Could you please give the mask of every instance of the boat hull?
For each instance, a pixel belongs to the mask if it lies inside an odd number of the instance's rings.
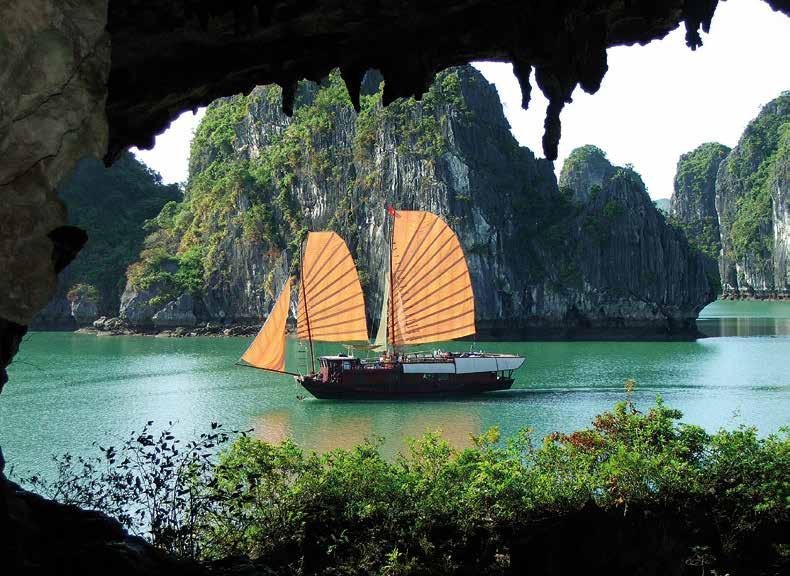
[[[491,374],[414,375],[401,373],[388,374],[383,370],[365,372],[383,372],[379,374],[349,375],[337,380],[325,380],[318,375],[296,377],[297,382],[315,397],[321,399],[357,399],[376,400],[435,398],[472,395],[501,390],[508,390],[513,385],[513,378]]]

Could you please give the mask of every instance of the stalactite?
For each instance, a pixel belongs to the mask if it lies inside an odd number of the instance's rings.
[[[355,65],[351,66],[343,67],[341,69],[341,75],[344,81],[353,106],[356,112],[359,113],[361,109],[360,96],[361,86],[365,73],[365,68]]]
[[[282,109],[283,113],[290,117],[293,116],[294,108],[294,104],[297,87],[297,82],[291,82],[283,85],[282,88]]]
[[[606,50],[614,45],[645,43],[664,36],[681,23],[686,23],[688,45],[693,49],[701,45],[700,31],[708,32],[718,0],[672,0],[660,3],[649,0],[586,2],[577,3],[542,0],[526,3],[505,3],[486,9],[451,0],[435,10],[416,9],[412,4],[385,0],[364,8],[318,0],[301,1],[237,0],[233,2],[186,0],[183,4],[151,0],[114,0],[109,3],[108,29],[112,37],[112,69],[107,107],[110,129],[109,160],[131,145],[151,146],[151,136],[164,129],[180,110],[203,105],[220,96],[250,91],[254,86],[271,83],[289,85],[298,79],[321,79],[337,66],[342,69],[355,108],[359,108],[357,82],[361,69],[380,68],[387,79],[382,102],[386,105],[401,97],[421,97],[436,71],[474,60],[511,60],[522,87],[522,106],[529,106],[531,68],[549,70],[563,82],[558,91],[543,92],[553,103],[546,119],[546,150],[554,150],[559,132],[559,113],[577,84],[589,94],[597,91],[607,70]],[[766,0],[774,9],[790,14],[786,0]],[[287,113],[291,107],[286,86],[283,107]]]

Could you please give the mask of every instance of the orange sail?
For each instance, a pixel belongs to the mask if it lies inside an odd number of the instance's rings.
[[[302,274],[299,301],[297,325],[297,336],[301,339],[310,339],[318,341],[341,342],[368,341],[364,299],[355,264],[344,241],[335,232],[309,232],[301,264]]]
[[[475,334],[474,299],[470,277],[464,254],[456,235],[442,219],[432,213],[421,211],[399,211],[395,214],[392,241],[392,296],[390,305],[391,341],[395,346],[442,341]]]
[[[286,322],[288,314],[291,291],[292,281],[289,277],[265,323],[252,343],[242,356],[243,360],[250,365],[262,369],[283,372],[285,367],[286,335]]]

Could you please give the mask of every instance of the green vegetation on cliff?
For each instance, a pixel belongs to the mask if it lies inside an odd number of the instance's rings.
[[[727,159],[727,166],[733,177],[741,181],[744,192],[737,200],[737,208],[730,232],[732,255],[736,261],[751,259],[766,266],[772,258],[774,238],[772,232],[772,187],[774,183],[774,166],[778,158],[790,152],[790,123],[787,113],[790,108],[790,92],[786,92],[767,105],[758,117],[749,124],[738,144],[738,148]],[[775,113],[774,110],[784,110],[784,113]]]
[[[711,435],[698,427],[679,423],[680,413],[658,401],[643,413],[628,398],[594,419],[591,427],[568,434],[555,433],[537,443],[528,429],[503,442],[495,428],[473,439],[474,447],[455,451],[438,433],[426,434],[392,462],[382,458],[375,440],[349,450],[337,449],[322,455],[307,454],[289,440],[275,446],[242,434],[229,449],[209,458],[231,436],[216,425],[193,442],[181,443],[165,429],[157,438],[148,426],[119,447],[102,448],[102,457],[78,461],[67,456],[57,459],[59,475],[51,484],[36,477],[26,480],[40,492],[72,504],[105,511],[168,552],[209,560],[247,554],[272,574],[503,574],[524,572],[519,566],[561,566],[573,566],[572,558],[556,556],[567,552],[569,534],[574,551],[584,549],[602,565],[623,567],[618,573],[684,573],[691,566],[705,566],[706,573],[762,574],[783,572],[790,560],[787,544],[790,492],[786,474],[790,466],[790,430],[763,437],[745,426]]]
[[[729,148],[719,143],[709,142],[684,155],[679,159],[675,179],[674,212],[669,221],[684,231],[691,246],[715,261],[718,259],[721,243],[717,218],[715,210],[715,183],[718,166],[730,152]]]
[[[69,289],[66,295],[67,300],[71,302],[78,300],[83,300],[99,305],[99,295],[98,291],[94,286],[87,284],[77,283]]]
[[[594,145],[589,144],[575,148],[569,155],[563,164],[561,171],[560,180],[564,181],[568,180],[575,171],[582,170],[588,170],[598,168],[604,169],[610,166],[609,162],[604,151]]]
[[[193,141],[189,177],[183,202],[168,205],[152,223],[140,260],[129,268],[130,287],[121,314],[133,322],[155,324],[154,315],[166,303],[189,291],[197,321],[251,322],[265,316],[286,274],[297,271],[299,245],[307,228],[337,231],[346,241],[359,269],[370,317],[376,318],[386,259],[387,203],[401,209],[426,209],[440,214],[459,236],[467,255],[476,294],[476,313],[479,320],[507,319],[568,324],[567,315],[580,327],[609,322],[612,315],[645,315],[638,322],[661,322],[638,301],[656,302],[664,315],[690,317],[709,296],[708,283],[702,275],[699,259],[654,210],[640,177],[631,167],[612,167],[601,150],[592,146],[576,150],[562,172],[567,181],[559,187],[551,164],[519,146],[512,135],[495,89],[473,67],[459,67],[439,74],[421,100],[400,99],[383,108],[383,83],[374,71],[365,76],[358,115],[353,109],[343,81],[335,72],[319,84],[304,82],[298,86],[292,119],[280,112],[280,87],[257,87],[248,95],[218,100],[209,107]],[[624,249],[633,240],[646,247],[639,251]],[[623,300],[623,306],[609,306],[612,299]]]
[[[704,194],[704,188],[711,182],[709,173],[712,167],[717,168],[719,163],[726,157],[730,150],[727,146],[714,142],[709,142],[701,145],[691,152],[683,155],[678,163],[675,181],[683,183],[687,191],[695,200],[703,198]]]
[[[138,257],[145,234],[143,227],[145,221],[156,216],[166,202],[180,200],[181,194],[176,185],[163,185],[159,175],[134,158],[131,153],[125,153],[108,169],[96,160],[83,160],[68,181],[59,188],[59,195],[68,208],[69,223],[84,229],[88,234],[87,244],[63,274],[62,284],[75,296],[89,293],[103,313],[115,314],[118,308],[119,299],[124,287],[126,267]],[[80,290],[71,290],[79,284]]]
[[[384,123],[395,126],[400,145],[398,152],[433,159],[445,150],[442,128],[449,106],[458,114],[466,114],[457,72],[442,73],[419,104],[414,98],[400,99],[385,108],[381,104],[383,82],[374,94],[362,94],[360,115],[354,113],[342,76],[335,70],[319,86],[300,82],[293,119],[257,119],[250,111],[279,105],[282,90],[277,86],[258,87],[249,95],[219,99],[209,106],[191,144],[190,175],[182,202],[168,204],[148,227],[149,234],[139,260],[128,268],[128,279],[133,288],[143,290],[157,286],[156,306],[187,292],[199,295],[210,280],[223,276],[222,251],[240,228],[242,237],[260,246],[272,259],[287,251],[295,255],[306,230],[296,183],[303,182],[340,189],[344,175],[356,165],[360,171],[335,207],[327,228],[346,231],[353,251],[358,227],[351,219],[351,197],[360,197],[375,184],[376,170],[372,158],[378,131]],[[264,129],[264,140],[252,151],[249,142],[240,140],[242,124],[251,118],[256,122],[279,120],[283,129]],[[352,154],[348,148],[332,145],[331,138],[341,117],[351,116],[354,127]],[[292,271],[297,264],[295,257],[291,261]]]

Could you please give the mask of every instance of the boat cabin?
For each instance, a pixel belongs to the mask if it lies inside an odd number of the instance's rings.
[[[361,365],[360,359],[342,354],[335,356],[323,356],[319,358],[320,370],[322,378],[326,381],[339,379],[340,373],[360,369]]]

